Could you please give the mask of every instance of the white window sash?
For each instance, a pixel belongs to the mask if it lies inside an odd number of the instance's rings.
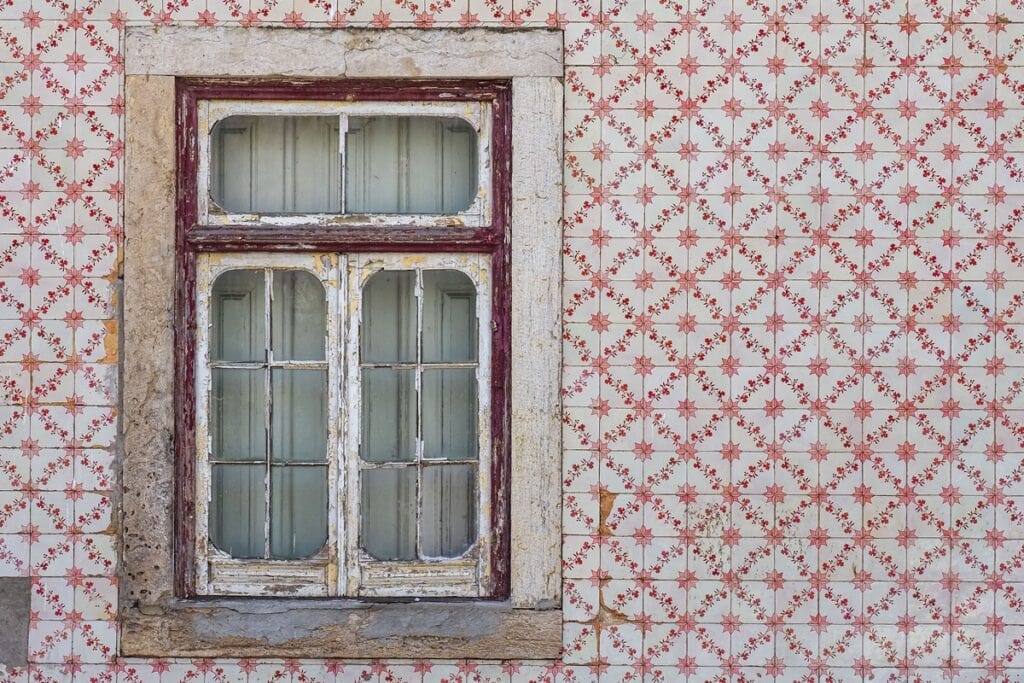
[[[196,447],[196,529],[195,544],[196,588],[199,595],[232,595],[322,597],[338,596],[391,597],[479,597],[491,593],[490,557],[494,540],[492,536],[491,334],[492,290],[491,256],[486,254],[311,254],[247,253],[198,255],[196,280],[197,352],[195,361]],[[323,552],[305,560],[236,559],[215,548],[209,540],[211,478],[209,421],[212,378],[210,367],[210,311],[212,284],[222,272],[240,268],[302,269],[317,275],[327,291],[328,432],[328,541]],[[478,449],[476,515],[476,542],[460,558],[402,562],[376,560],[360,551],[360,473],[361,385],[358,326],[362,313],[362,287],[371,275],[381,270],[448,269],[465,273],[476,287],[478,420]]]
[[[362,314],[362,290],[368,279],[380,270],[449,269],[465,273],[477,288],[476,307],[478,338],[476,379],[478,389],[477,540],[461,558],[402,562],[376,560],[359,549],[360,520],[359,495],[351,496],[346,506],[347,584],[345,594],[363,596],[434,596],[475,597],[488,595],[490,558],[493,541],[491,531],[492,492],[491,487],[492,452],[491,421],[491,327],[492,293],[491,256],[478,254],[355,254],[348,258],[348,315],[352,323],[346,345],[347,384],[346,389],[347,436],[346,487],[348,491],[359,491],[361,464],[359,456],[362,400],[358,329]],[[421,306],[421,293],[417,291],[417,305]],[[417,509],[417,523],[423,510]]]
[[[341,345],[344,323],[340,298],[345,270],[343,258],[333,254],[287,254],[245,253],[241,254],[200,254],[197,263],[196,294],[196,321],[197,349],[195,363],[196,448],[196,522],[195,545],[197,593],[201,595],[280,595],[310,597],[335,595],[339,568],[344,564],[339,552],[341,481],[339,474]],[[302,269],[315,275],[324,284],[327,305],[326,356],[328,371],[327,459],[328,481],[328,538],[323,550],[311,559],[294,560],[237,559],[214,547],[210,539],[209,521],[212,481],[210,426],[210,399],[212,387],[212,374],[210,368],[210,313],[212,286],[219,275],[231,269]]]
[[[492,108],[490,103],[478,101],[456,102],[384,102],[219,100],[201,100],[197,106],[198,152],[198,221],[205,226],[239,225],[295,226],[306,225],[364,226],[483,227],[491,224]],[[345,178],[345,136],[348,129],[348,116],[422,116],[459,118],[469,122],[477,134],[477,184],[475,197],[469,207],[455,214],[391,214],[381,213],[353,215],[326,213],[277,215],[252,213],[227,213],[212,209],[211,190],[212,177],[211,132],[216,123],[231,116],[251,116],[255,115],[314,116],[339,116],[340,181],[343,213]]]

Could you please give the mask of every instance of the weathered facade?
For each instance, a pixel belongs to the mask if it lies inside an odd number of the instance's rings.
[[[1021,679],[1024,452],[1021,231],[1024,220],[1024,7],[1018,0],[754,2],[408,2],[57,0],[0,2],[0,382],[0,680],[7,681],[827,681],[1008,681]],[[150,324],[168,317],[174,279],[173,78],[210,75],[305,78],[522,78],[516,147],[549,151],[519,158],[522,176],[549,190],[559,184],[543,162],[559,155],[544,118],[561,121],[564,193],[512,193],[513,265],[528,276],[512,294],[522,343],[513,365],[513,446],[535,459],[512,473],[511,571],[521,582],[509,605],[219,601],[181,606],[171,596],[174,469],[162,466],[175,427],[170,327]],[[559,400],[535,380],[561,372],[562,442],[547,435]],[[561,324],[561,366],[542,350]],[[560,49],[529,49],[537,33],[557,36]],[[560,317],[541,306],[522,314],[560,288]],[[554,202],[561,227],[536,217]],[[561,459],[560,483],[543,465]]]

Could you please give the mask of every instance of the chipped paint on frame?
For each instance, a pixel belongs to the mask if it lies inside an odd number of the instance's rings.
[[[332,596],[342,562],[338,543],[340,518],[338,502],[341,497],[338,458],[340,427],[340,340],[343,334],[338,293],[343,289],[344,269],[337,254],[310,254],[247,253],[243,254],[205,254],[198,257],[196,290],[197,306],[196,417],[196,511],[195,556],[196,590],[199,595],[231,595]],[[302,270],[313,273],[324,286],[327,316],[325,336],[326,362],[328,378],[328,420],[327,447],[328,493],[327,540],[322,550],[306,560],[267,560],[235,559],[215,547],[209,539],[209,520],[212,483],[210,420],[212,377],[210,362],[211,288],[219,275],[237,269]],[[265,286],[264,315],[269,319],[271,290],[269,278]],[[265,339],[269,339],[270,327],[268,319],[265,323]],[[323,368],[325,361],[316,361],[313,365]],[[290,367],[310,364],[289,362]]]
[[[199,255],[197,272],[197,327],[196,400],[197,404],[196,559],[197,592],[202,595],[349,596],[387,597],[400,596],[480,597],[490,593],[491,505],[491,335],[485,332],[490,329],[492,302],[489,254],[393,254],[373,255],[246,253]],[[211,480],[209,419],[212,375],[210,371],[210,293],[218,275],[241,268],[302,269],[314,273],[326,287],[328,306],[327,332],[329,399],[328,467],[329,485],[328,542],[321,554],[307,560],[289,561],[235,559],[214,547],[209,538]],[[477,539],[460,558],[430,559],[416,562],[384,562],[374,560],[359,550],[360,517],[359,478],[362,466],[359,459],[361,394],[358,331],[362,313],[362,287],[370,276],[382,270],[427,270],[452,269],[467,274],[477,291],[475,312],[479,331],[476,370],[478,390],[477,432],[478,438],[476,521]],[[422,295],[417,291],[418,308],[422,306]],[[340,393],[345,385],[345,401]]]
[[[476,542],[458,559],[426,559],[416,562],[392,562],[376,560],[360,550],[360,515],[358,495],[346,501],[348,594],[372,597],[421,596],[478,597],[491,593],[492,500],[491,475],[493,451],[491,437],[491,336],[488,332],[491,326],[492,298],[489,254],[360,254],[349,257],[347,317],[352,320],[351,333],[346,342],[346,362],[348,381],[346,386],[347,444],[348,457],[346,463],[347,491],[359,491],[360,471],[374,467],[359,458],[361,412],[361,378],[358,331],[362,318],[362,289],[371,276],[384,270],[415,270],[417,274],[417,338],[422,333],[422,311],[421,274],[423,270],[451,269],[466,274],[476,287],[476,315],[479,332],[476,371],[478,391],[477,429],[478,437]],[[421,519],[421,499],[417,499],[417,530]],[[417,468],[422,461],[421,447],[417,444]],[[417,393],[421,373],[417,372]]]
[[[242,225],[287,227],[316,225],[329,226],[353,226],[481,227],[489,225],[492,219],[491,201],[492,153],[491,149],[493,108],[489,102],[478,101],[456,102],[431,101],[415,102],[395,102],[280,100],[233,100],[201,100],[197,102],[198,156],[198,215],[200,223],[210,226]],[[472,202],[464,211],[448,215],[422,214],[348,214],[342,208],[342,213],[286,214],[233,213],[224,211],[214,203],[211,192],[212,174],[211,132],[217,123],[231,116],[313,116],[339,116],[339,153],[341,160],[339,179],[343,207],[345,183],[345,145],[348,116],[438,116],[462,119],[470,123],[477,135],[477,190]]]

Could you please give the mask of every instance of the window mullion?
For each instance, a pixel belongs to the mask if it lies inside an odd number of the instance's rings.
[[[423,447],[422,374],[422,343],[423,295],[422,269],[417,268],[415,289],[416,305],[415,347],[416,353],[415,387],[416,395],[416,447],[415,451],[416,483],[416,550],[417,558],[421,560],[424,556],[422,549],[422,512],[423,506],[422,493],[423,489],[422,474]]]
[[[344,503],[339,511],[345,542],[346,556],[342,564],[345,574],[342,592],[353,596],[358,594],[362,576],[359,541],[362,502],[360,489],[361,477],[360,447],[363,437],[361,423],[361,406],[357,403],[363,378],[359,362],[358,349],[363,304],[359,268],[361,262],[345,255],[343,262],[344,281],[340,307],[344,336],[343,373],[344,415]],[[349,317],[349,312],[357,308],[360,312],[355,319]],[[347,130],[347,117],[344,121]]]
[[[328,361],[333,367],[328,373],[332,409],[329,415],[330,423],[334,429],[333,440],[328,469],[331,479],[328,504],[334,506],[332,518],[334,525],[333,552],[337,570],[334,581],[329,583],[328,590],[331,595],[347,594],[348,560],[353,549],[349,546],[349,536],[345,516],[345,497],[349,495],[348,460],[352,455],[347,448],[347,421],[349,417],[346,387],[350,378],[347,365],[347,348],[349,329],[348,312],[348,257],[344,254],[336,254],[333,277],[338,286],[331,297],[336,320],[332,321],[328,308],[328,342],[326,350]],[[339,132],[339,154],[343,155],[344,143],[344,133]],[[344,159],[342,155],[339,179],[344,177]],[[339,197],[343,207],[344,187],[342,179]],[[341,126],[347,126],[347,120],[343,114],[339,116]]]
[[[265,471],[265,494],[264,498],[265,508],[264,533],[264,559],[270,559],[271,541],[270,537],[271,523],[271,450],[272,446],[271,433],[271,421],[273,405],[271,377],[273,357],[270,343],[271,335],[271,314],[273,283],[273,270],[267,267],[265,271],[264,304],[264,345],[265,359],[264,382],[264,395],[265,403],[264,407]]]

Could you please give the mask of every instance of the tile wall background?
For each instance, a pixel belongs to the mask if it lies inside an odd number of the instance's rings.
[[[1024,672],[1024,250],[1024,1],[1008,0],[342,0],[335,11],[329,0],[0,0],[0,575],[32,577],[31,666],[0,675],[5,683],[32,681],[423,681],[1018,681]],[[126,25],[332,26],[552,26],[564,29],[566,58],[564,656],[561,662],[124,661],[116,658],[117,281],[123,190],[122,34]]]

